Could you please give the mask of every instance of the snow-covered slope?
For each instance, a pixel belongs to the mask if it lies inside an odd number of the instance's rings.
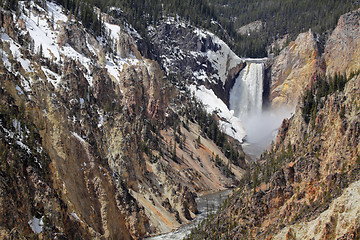
[[[177,85],[182,86],[186,85],[205,106],[208,113],[216,112],[220,119],[219,123],[223,132],[242,142],[246,134],[241,122],[228,108],[229,102],[229,92],[240,72],[245,67],[245,61],[234,53],[227,44],[215,35],[208,31],[194,27],[177,18],[169,18],[154,27],[149,27],[148,30],[151,40],[155,47],[155,51],[159,58],[162,65],[168,76],[171,76]]]
[[[42,58],[47,59],[56,64],[61,64],[65,59],[72,59],[81,64],[84,68],[82,72],[88,81],[90,87],[93,83],[93,78],[92,74],[93,66],[104,66],[108,71],[116,80],[120,81],[120,73],[125,65],[136,65],[141,63],[132,53],[127,58],[121,57],[117,45],[119,41],[120,34],[129,34],[121,30],[120,26],[105,22],[106,31],[110,33],[109,39],[100,38],[96,39],[91,35],[80,29],[83,38],[75,41],[84,40],[83,47],[82,52],[70,41],[63,41],[64,36],[63,27],[67,25],[75,24],[76,20],[64,14],[61,7],[50,1],[46,1],[46,8],[42,8],[37,4],[32,1],[20,1],[19,6],[25,11],[21,11],[17,26],[23,31],[19,34],[28,40],[27,49],[31,52],[37,54]],[[35,68],[36,63],[30,61],[24,57],[23,51],[20,51],[20,45],[6,34],[2,28],[1,40],[10,46],[10,51],[6,51],[2,48],[2,57],[5,65],[9,71],[16,73],[16,70],[10,68],[9,58],[19,62],[24,70],[29,73]],[[55,72],[46,66],[41,66],[42,69],[48,80],[57,88],[61,77],[61,73]],[[109,42],[113,42],[115,51],[111,53],[103,50]],[[31,83],[25,81],[22,86],[28,90]]]
[[[155,52],[167,74],[174,77],[177,82],[188,83],[198,85],[206,85],[208,89],[212,89],[216,95],[228,105],[228,93],[240,71],[244,66],[244,61],[234,53],[226,43],[210,32],[205,30],[200,29],[186,23],[182,20],[172,18],[168,18],[156,26],[149,27],[148,30]]]
[[[228,77],[228,71],[234,68],[244,61],[232,51],[227,44],[211,32],[197,28],[187,24],[181,20],[172,18],[168,18],[167,21],[159,26],[153,27],[149,27],[149,34],[155,39],[160,39],[159,37],[166,33],[170,40],[162,39],[157,43],[163,48],[160,52],[160,57],[164,67],[168,74],[174,72],[174,69],[178,67],[179,62],[190,61],[194,59],[197,70],[192,72],[189,76],[192,80],[196,82],[200,80],[204,81],[208,81],[213,84],[218,84],[220,81],[224,86]],[[182,38],[178,38],[180,34]],[[210,69],[214,71],[207,71]]]
[[[212,84],[217,84],[219,79],[224,86],[229,76],[229,70],[236,68],[237,65],[243,63],[243,59],[242,59],[235,54],[226,43],[215,35],[208,31],[203,30],[195,27],[194,32],[199,38],[201,43],[204,44],[209,40],[209,48],[205,48],[201,45],[201,51],[190,51],[194,58],[206,58],[211,63],[211,67],[215,69],[215,73],[209,76],[209,75],[203,72],[194,72],[194,75],[200,76],[201,78],[210,79]]]
[[[243,126],[241,121],[238,117],[234,116],[234,111],[230,111],[223,101],[216,96],[212,90],[206,89],[206,87],[202,85],[198,87],[194,85],[191,85],[190,88],[192,92],[204,105],[208,113],[216,113],[220,118],[219,122],[221,130],[228,135],[236,139],[241,143],[246,135],[246,132]]]

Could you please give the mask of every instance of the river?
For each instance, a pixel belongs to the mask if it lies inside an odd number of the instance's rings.
[[[153,237],[146,238],[146,240],[182,240],[190,233],[192,228],[193,228],[198,224],[204,219],[205,219],[210,212],[215,212],[221,204],[233,190],[225,190],[218,192],[214,193],[205,195],[198,198],[196,200],[198,207],[199,214],[197,216],[195,220],[188,224],[184,225],[177,229],[172,232],[167,233]]]

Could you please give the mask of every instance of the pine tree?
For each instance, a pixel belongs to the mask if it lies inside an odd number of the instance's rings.
[[[40,44],[38,53],[38,57],[41,58],[43,57],[43,49],[42,44]]]
[[[52,12],[51,19],[51,26],[54,31],[55,26],[54,13],[55,12]]]

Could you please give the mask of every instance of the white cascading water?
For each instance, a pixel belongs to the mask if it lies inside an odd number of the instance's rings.
[[[238,117],[244,122],[253,116],[258,115],[262,113],[263,96],[263,87],[264,63],[248,62],[246,67],[241,71],[233,87],[230,92],[230,97],[229,101],[231,110],[234,110],[234,116]]]
[[[246,139],[248,143],[243,144],[244,151],[255,158],[259,156],[271,141],[272,137],[273,126],[268,126],[269,122],[272,125],[271,117],[269,120],[269,115],[263,113],[262,109],[263,101],[264,62],[258,61],[247,61],[247,65],[240,73],[233,87],[230,92],[230,96],[229,100],[230,106],[230,110],[234,110],[234,116],[238,117],[242,122],[245,128],[247,135]]]
[[[230,110],[234,111],[234,115],[241,120],[246,131],[246,139],[247,143],[243,144],[244,151],[255,158],[261,154],[265,148],[269,146],[271,142],[276,136],[277,130],[284,118],[290,117],[290,111],[285,109],[271,110],[263,111],[262,107],[263,101],[263,92],[264,70],[265,67],[264,60],[260,59],[247,59],[247,66],[242,70],[230,92],[230,96],[229,100],[230,106]]]

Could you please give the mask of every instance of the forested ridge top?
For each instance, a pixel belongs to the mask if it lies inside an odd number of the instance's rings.
[[[203,27],[207,29],[212,29],[215,33],[221,28],[216,24],[212,24],[210,20],[216,20],[217,18],[215,11],[207,2],[206,0],[185,0],[181,1],[175,0],[147,0],[143,1],[135,0],[136,1],[128,0],[111,0],[107,1],[101,0],[56,0],[56,1],[82,20],[92,21],[91,16],[82,12],[89,6],[94,6],[99,7],[102,11],[107,12],[118,17],[123,17],[132,24],[141,35],[146,35],[147,26],[152,25],[156,25],[158,21],[168,16],[179,16],[197,26]],[[120,10],[121,11],[112,11],[115,9]],[[212,25],[216,25],[216,27],[211,27]]]
[[[116,12],[117,16],[125,17],[143,37],[147,35],[147,26],[156,24],[168,16],[178,16],[195,26],[202,27],[211,31],[227,42],[238,55],[246,57],[263,57],[267,55],[266,47],[288,33],[292,40],[300,33],[306,31],[310,28],[319,35],[320,40],[326,38],[326,34],[334,28],[340,15],[360,7],[360,2],[356,0],[318,0],[314,1],[308,0],[268,0],[264,1],[258,0],[182,0],[147,0],[143,1],[135,0],[55,0],[85,24],[87,28],[92,30],[95,35],[100,35],[102,29],[100,20],[92,9],[94,5],[107,12],[116,8],[122,10]],[[263,21],[264,27],[258,32],[253,32],[248,35],[241,35],[236,31],[240,27],[258,20]],[[16,8],[17,0],[0,2],[5,8]]]
[[[209,0],[216,10],[216,14],[219,16],[220,22],[230,21],[232,31],[252,22],[259,20],[263,22],[265,26],[260,32],[254,32],[249,36],[237,36],[234,46],[234,50],[239,54],[247,56],[262,56],[266,55],[265,48],[276,39],[280,38],[286,34],[289,34],[292,40],[300,33],[305,32],[311,28],[316,33],[325,38],[325,34],[334,29],[340,15],[360,7],[360,2],[357,0],[303,0],[289,0],[285,1],[279,0],[268,0],[264,1],[258,0]]]

